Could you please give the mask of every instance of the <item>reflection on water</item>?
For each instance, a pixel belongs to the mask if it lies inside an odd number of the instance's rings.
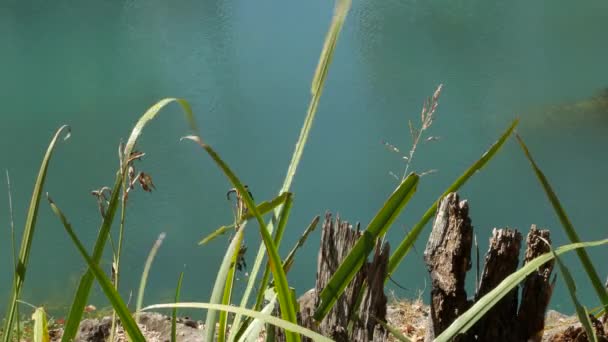
[[[417,195],[387,237],[394,247],[442,191],[491,144],[515,116],[522,116],[520,131],[549,178],[584,240],[604,238],[607,231],[601,212],[603,194],[607,192],[606,92],[593,95],[608,84],[603,68],[608,56],[608,45],[603,44],[608,5],[600,0],[580,4],[561,1],[547,5],[520,1],[502,4],[479,1],[410,1],[355,2],[341,37],[314,127],[293,188],[295,199],[282,253],[289,250],[313,217],[329,209],[349,221],[367,223],[396,184],[387,172],[401,170],[402,162],[386,151],[380,141],[387,140],[407,152],[411,143],[406,122],[418,119],[422,102],[442,82],[445,86],[431,134],[441,138],[437,143],[420,145],[414,165],[415,170],[439,169],[438,173],[423,177]],[[0,91],[3,101],[0,130],[0,168],[11,171],[17,228],[21,226],[41,156],[54,129],[67,122],[73,126],[73,137],[59,148],[51,164],[47,188],[71,220],[80,237],[91,247],[100,222],[96,206],[88,191],[111,184],[117,163],[116,148],[140,114],[161,97],[176,96],[190,100],[205,135],[261,201],[272,197],[280,187],[309,99],[309,86],[332,9],[330,2],[317,1],[285,4],[267,1],[253,3],[215,0],[172,2],[130,0],[103,2],[61,0],[56,2],[0,3],[0,39],[4,48],[0,60]],[[147,153],[143,162],[158,188],[154,193],[135,193],[129,205],[121,291],[127,298],[138,282],[148,250],[160,232],[168,233],[151,272],[146,293],[148,303],[170,299],[180,270],[185,270],[183,299],[207,301],[218,264],[227,244],[227,237],[202,248],[194,244],[203,236],[232,219],[224,194],[230,186],[212,163],[192,145],[177,142],[187,131],[177,109],[171,108],[145,130],[139,147]],[[556,245],[568,242],[519,148],[510,142],[496,159],[461,190],[461,198],[469,198],[472,220],[480,241],[486,241],[493,226],[526,228],[533,223],[552,228]],[[84,266],[58,222],[43,204],[24,299],[30,302],[65,306]],[[314,286],[317,232],[302,251],[289,278],[299,292]],[[425,289],[426,274],[420,254],[426,234],[393,278],[409,289]],[[259,238],[254,224],[246,235],[249,262]],[[593,306],[594,297],[584,280],[578,284],[584,304]],[[6,225],[7,199],[0,195],[0,225]],[[0,297],[7,293],[10,282],[7,273],[0,277]],[[595,259],[607,258],[606,248],[589,251]],[[554,299],[555,307],[570,307],[563,295]],[[0,269],[10,269],[10,257],[0,258]],[[11,250],[7,238],[0,238],[0,251]],[[398,296],[416,296],[414,292],[396,289]],[[90,302],[102,307],[98,290]],[[247,276],[241,275],[236,290],[243,288]],[[599,264],[598,273],[607,274],[606,265]],[[572,267],[576,277],[583,277],[578,267]],[[565,291],[558,283],[557,294]]]

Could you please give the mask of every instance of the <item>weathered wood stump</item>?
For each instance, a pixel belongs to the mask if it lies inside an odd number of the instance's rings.
[[[372,260],[363,266],[327,315],[319,324],[313,318],[314,311],[320,301],[318,295],[325,287],[342,262],[348,254],[362,233],[357,223],[355,230],[348,222],[342,221],[337,217],[334,221],[330,213],[326,213],[321,235],[321,245],[318,256],[316,287],[300,299],[300,310],[298,316],[298,323],[333,339],[338,342],[355,341],[386,341],[389,335],[377,320],[386,321],[386,315],[387,299],[384,293],[384,281],[386,277],[389,254],[389,247],[388,243],[377,242]],[[366,286],[360,306],[356,306],[357,297],[364,285]],[[285,340],[281,331],[276,331],[279,342]],[[310,341],[306,337],[302,341]]]
[[[425,249],[425,260],[432,280],[431,301],[431,314],[429,318],[429,326],[425,340],[430,341],[447,328],[452,322],[475,302],[493,289],[509,275],[517,269],[522,235],[514,229],[494,229],[490,241],[490,246],[485,258],[485,263],[480,282],[473,299],[468,301],[465,286],[466,273],[471,267],[470,253],[473,230],[468,213],[468,205],[466,201],[460,202],[457,193],[451,193],[441,200],[430,238]],[[458,336],[457,341],[540,341],[544,324],[544,315],[551,296],[553,285],[550,280],[553,264],[549,262],[527,277],[523,285],[522,300],[518,311],[518,288],[514,289],[499,302],[465,334]],[[548,230],[538,230],[533,225],[527,239],[525,263],[550,250],[545,241],[550,242]]]

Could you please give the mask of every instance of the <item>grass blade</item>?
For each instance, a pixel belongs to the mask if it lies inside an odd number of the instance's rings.
[[[318,105],[331,62],[338,38],[351,5],[351,0],[336,0],[334,15],[326,36],[323,49],[313,79],[311,89],[312,94],[305,119],[290,162],[285,179],[279,193],[289,192],[292,183],[304,150],[316,113]],[[248,283],[239,306],[246,307],[252,290],[253,290],[258,274],[262,264],[265,252],[265,245],[260,245],[251,271]],[[274,228],[272,222],[266,227],[271,234]],[[278,217],[281,208],[276,208],[273,216]],[[234,321],[240,324],[241,316],[237,314]]]
[[[590,320],[588,314],[587,310],[581,305],[576,296],[576,286],[573,278],[570,273],[568,269],[554,251],[551,249],[555,259],[556,260],[566,284],[571,298],[576,310],[577,315],[585,331],[590,342],[597,342],[597,337],[594,330]]]
[[[47,194],[47,198],[54,213],[57,215],[74,244],[89,267],[90,270],[97,280],[106,296],[109,300],[113,308],[120,318],[123,327],[127,333],[131,341],[138,342],[145,342],[145,339],[130,313],[126,305],[114,287],[112,283],[96,262],[89,256],[81,242],[78,238],[64,215]]]
[[[284,203],[288,193],[282,193],[281,195],[275,198],[269,202],[265,201],[258,204],[258,212],[262,215],[264,215],[275,209],[275,208]],[[198,244],[201,245],[205,244],[216,238],[218,236],[223,234],[229,230],[235,228],[235,223],[230,225],[222,226],[201,240]],[[254,217],[251,213],[246,213],[242,219],[237,223],[240,224]]]
[[[457,335],[465,332],[471,327],[508,293],[529,275],[549,260],[553,259],[554,255],[551,251],[534,259],[523,266],[522,268],[508,276],[495,288],[489,292],[475,303],[472,307],[460,316],[442,333],[436,337],[435,342],[445,342],[450,341]],[[598,241],[568,244],[559,248],[554,251],[555,254],[560,255],[566,252],[582,248],[600,246],[608,243],[608,239]]]
[[[305,242],[310,233],[311,233],[315,230],[320,219],[320,216],[316,216],[310,224],[306,229],[295,245],[288,254],[283,264],[283,268],[285,269],[285,272],[289,272],[295,258],[295,255],[297,251]]]
[[[544,174],[537,165],[524,142],[519,135],[515,135],[526,157],[529,161],[550,202],[562,225],[569,239],[573,244],[581,241],[573,225],[568,217],[557,196],[553,190]],[[608,293],[592,263],[587,252],[583,249],[578,249],[576,252],[595,290],[600,301],[604,307],[608,307]]]
[[[314,314],[314,319],[319,322],[325,317],[339,297],[365,262],[369,254],[373,249],[377,239],[386,233],[392,223],[397,217],[414,194],[420,177],[414,173],[410,173],[401,183],[388,199],[369,224],[361,236],[357,241],[349,253],[333,275],[324,289],[320,293],[320,303]]]
[[[265,322],[259,319],[255,319],[248,325],[246,329],[243,333],[239,338],[239,342],[257,342],[259,338],[260,333],[262,329],[265,325]],[[260,311],[261,313],[271,315],[276,305],[277,296],[275,290],[270,289],[265,292],[266,298],[269,303]],[[268,296],[268,292],[272,293]]]
[[[282,317],[286,320],[295,323],[297,322],[296,313],[296,306],[295,302],[291,296],[290,291],[280,257],[275,244],[253,200],[248,192],[237,177],[227,165],[211,147],[203,142],[198,136],[190,136],[186,138],[199,144],[215,162],[234,187],[241,195],[248,209],[256,218],[258,222],[261,235],[268,254],[270,266],[276,285],[276,290],[278,295]],[[288,342],[295,341],[301,341],[298,335],[290,332],[286,332],[286,337]]]
[[[16,288],[17,274],[17,258],[15,234],[14,219],[13,213],[12,196],[11,186],[9,173],[7,168],[6,172],[7,188],[9,209],[10,229],[11,243],[11,247],[13,262],[13,287]],[[20,326],[19,307],[18,304],[15,308],[16,328],[17,341],[21,341]]]
[[[36,309],[32,317],[34,321],[34,330],[33,334],[34,342],[50,342],[50,338],[48,328],[48,323],[46,314],[43,307],[36,308]]]
[[[239,229],[240,234],[237,234],[238,240],[236,243],[234,252],[230,255],[227,254],[226,257],[229,257],[230,262],[227,276],[224,277],[225,281],[221,303],[221,304],[228,305],[230,304],[235,276],[241,247],[242,247],[245,227],[243,224]],[[221,310],[219,321],[218,337],[217,342],[226,342],[227,324],[228,314]]]
[[[221,235],[222,235],[231,230],[234,230],[235,226],[234,224],[230,224],[232,225],[222,226],[220,227],[213,232],[202,239],[198,242],[198,245],[204,245],[210,242]]]
[[[171,342],[177,342],[176,331],[177,311],[177,307],[176,307],[172,309],[171,330]],[[175,303],[178,303],[179,301],[180,294],[182,283],[184,273],[182,270],[178,279],[175,296]]]
[[[126,158],[129,158],[142,131],[149,122],[157,116],[162,108],[173,102],[177,102],[185,113],[186,119],[193,131],[197,131],[197,128],[190,105],[185,100],[173,98],[167,98],[158,102],[147,110],[140,118],[134,127],[130,135],[123,154],[125,159],[121,163],[121,167],[117,173],[116,179],[112,189],[111,197],[101,226],[95,244],[92,256],[92,260],[95,265],[99,265],[120,199],[121,188],[127,165]],[[90,269],[82,276],[76,293],[72,302],[62,337],[62,342],[71,342],[75,338],[85,306],[94,280],[94,276]]]
[[[511,134],[519,122],[517,118],[511,124],[496,142],[472,165],[453,183],[446,190],[441,196],[425,213],[421,219],[412,229],[395,250],[389,260],[387,275],[387,280],[389,279],[411,248],[426,225],[436,212],[440,200],[446,195],[451,192],[455,192],[470,179],[470,177],[483,168],[495,155],[500,149]]]
[[[152,247],[148,256],[145,263],[144,268],[140,282],[136,304],[136,311],[139,311],[141,309],[143,302],[143,298],[148,276],[152,263],[166,235],[163,231],[159,236]]]
[[[294,323],[266,314],[256,311],[240,307],[226,305],[206,303],[199,303],[186,302],[180,303],[157,304],[145,307],[141,311],[176,308],[188,308],[218,310],[239,314],[261,320],[265,322],[286,330],[297,333],[310,338],[314,341],[325,342],[334,342],[330,338],[322,336],[318,333],[302,327]]]
[[[220,267],[215,281],[210,300],[210,304],[218,304],[222,302],[225,285],[228,278],[230,269],[235,267],[231,265],[234,255],[237,254],[242,242],[244,229],[239,229],[229,245]],[[210,310],[207,312],[205,327],[215,327],[218,319],[216,310]],[[215,341],[215,328],[211,329],[207,328],[205,341]]]
[[[24,282],[37,220],[40,199],[45,182],[48,166],[57,142],[63,134],[65,141],[70,135],[70,126],[64,125],[57,130],[52,139],[47,149],[38,174],[27,214],[19,255],[15,271],[15,277],[9,301],[7,306],[8,310],[5,316],[4,341],[7,342],[11,340],[11,334],[16,312],[17,302],[20,296]]]

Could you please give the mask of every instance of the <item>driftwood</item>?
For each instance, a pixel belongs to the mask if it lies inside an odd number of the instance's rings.
[[[494,229],[490,242],[490,246],[485,258],[485,266],[473,300],[467,300],[465,285],[466,272],[471,268],[470,250],[473,231],[468,213],[467,201],[460,202],[457,193],[451,193],[441,201],[430,238],[425,249],[425,260],[432,280],[431,301],[431,314],[429,318],[429,326],[425,340],[430,341],[448,327],[454,320],[474,303],[494,288],[517,268],[522,235],[515,230],[505,229]],[[521,305],[518,312],[518,288],[511,291],[465,334],[458,336],[457,341],[540,341],[544,324],[544,316],[553,288],[550,280],[553,264],[549,262],[527,277],[523,285]],[[543,240],[549,242],[549,232],[545,230],[538,230],[533,226],[527,238],[526,262],[550,250]]]
[[[377,242],[372,260],[363,266],[327,315],[319,324],[313,318],[314,311],[320,301],[318,295],[325,287],[340,264],[348,254],[362,233],[357,225],[355,229],[345,221],[340,221],[339,217],[334,220],[328,212],[323,225],[321,239],[321,245],[318,256],[316,285],[314,289],[310,291],[299,300],[300,306],[298,317],[299,324],[331,338],[338,342],[355,341],[387,341],[388,333],[376,320],[386,321],[387,298],[384,293],[384,281],[386,277],[389,254],[389,247],[388,243]],[[356,307],[357,297],[365,284],[366,288],[360,305]],[[284,334],[277,329],[276,333],[278,341],[284,341]],[[353,327],[348,327],[351,320]],[[306,337],[302,341],[309,341]]]

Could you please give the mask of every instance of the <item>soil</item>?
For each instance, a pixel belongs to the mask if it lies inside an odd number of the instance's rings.
[[[419,342],[423,341],[428,317],[428,306],[424,305],[421,300],[412,301],[402,300],[389,304],[387,311],[387,318],[390,325],[396,327],[413,341]],[[587,341],[584,337],[576,316],[568,316],[551,310],[546,313],[545,331],[542,342]],[[139,317],[139,325],[147,341],[160,342],[170,341],[171,325],[170,317],[159,313],[142,313]],[[104,317],[99,319],[86,319],[82,321],[76,341],[87,342],[104,342],[109,336],[111,321],[111,317]],[[181,342],[204,342],[204,323],[185,317],[177,319],[177,340]],[[59,341],[62,333],[62,328],[51,329],[51,341]],[[117,340],[122,342],[128,339],[119,324]],[[606,336],[598,336],[602,342],[601,338]]]

